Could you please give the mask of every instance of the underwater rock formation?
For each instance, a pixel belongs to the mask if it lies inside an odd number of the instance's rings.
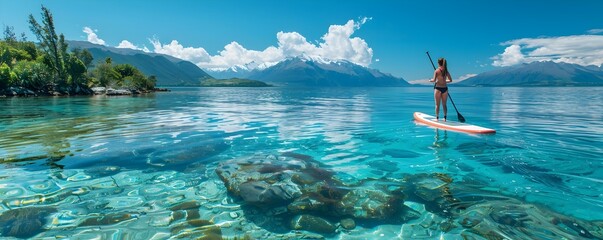
[[[402,237],[433,237],[428,233],[432,230],[466,239],[603,239],[603,224],[599,221],[587,221],[558,213],[545,207],[494,191],[487,187],[489,180],[479,178],[474,174],[468,175],[458,181],[443,173],[393,174],[389,177],[346,181],[353,178],[344,173],[336,174],[306,155],[286,153],[281,155],[258,155],[221,162],[215,171],[225,185],[229,194],[242,203],[242,208],[246,218],[261,228],[276,234],[288,234],[292,230],[300,230],[318,233],[325,236],[346,232],[359,226],[368,227],[384,224],[402,224]]]
[[[46,224],[46,220],[49,215],[57,211],[54,207],[25,207],[23,208],[18,208],[9,210],[0,214],[0,226],[2,226],[1,232],[1,236],[5,237],[28,238],[32,237],[46,230],[42,227]]]
[[[291,219],[291,224],[282,224],[294,229],[302,229],[317,232],[331,232],[331,222],[339,222],[343,219],[350,218],[358,220],[380,220],[394,222],[400,222],[403,208],[404,197],[399,189],[389,189],[385,187],[371,187],[345,185],[334,178],[334,173],[320,167],[320,163],[313,160],[308,156],[291,153],[286,153],[280,156],[266,155],[257,155],[250,158],[237,159],[221,162],[216,170],[217,174],[221,178],[230,194],[240,199],[246,204],[263,209],[283,209],[275,213],[283,219]],[[261,211],[265,213],[274,211]]]

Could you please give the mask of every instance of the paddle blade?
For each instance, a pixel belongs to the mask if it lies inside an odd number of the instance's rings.
[[[459,113],[456,114],[458,114],[457,118],[458,116],[458,121],[462,123],[464,123],[466,121],[464,117]]]

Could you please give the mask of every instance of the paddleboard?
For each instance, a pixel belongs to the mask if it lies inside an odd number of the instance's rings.
[[[436,121],[436,118],[433,116],[419,112],[414,112],[414,119],[418,122],[437,128],[468,133],[479,134],[491,134],[497,132],[493,129],[491,129],[474,125],[448,120],[443,122],[443,119],[439,119],[439,121]]]

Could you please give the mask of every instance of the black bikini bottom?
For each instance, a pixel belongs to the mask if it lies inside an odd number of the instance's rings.
[[[448,87],[434,87],[434,89],[439,90],[441,93],[442,94],[446,93],[448,89]]]

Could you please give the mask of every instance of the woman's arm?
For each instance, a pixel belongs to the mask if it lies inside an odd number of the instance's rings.
[[[436,69],[434,72],[433,78],[428,82],[435,82],[436,81],[437,71]]]

